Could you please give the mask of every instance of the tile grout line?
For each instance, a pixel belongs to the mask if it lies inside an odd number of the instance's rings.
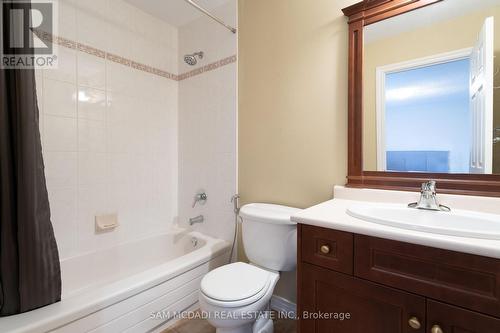
[[[79,56],[77,52],[75,52],[75,65],[76,101],[76,166],[76,215],[75,213],[76,225],[75,240],[76,248],[71,252],[79,252],[80,246],[80,235],[81,231],[80,220],[80,163],[82,157],[80,151],[80,110],[79,93],[80,89],[79,85],[80,81],[79,76]]]
[[[125,58],[115,54],[101,50],[85,44],[73,41],[64,37],[56,36],[35,28],[34,32],[41,40],[55,44],[101,58],[129,67],[145,72],[162,77],[176,81],[181,81],[200,74],[211,71],[223,66],[228,65],[237,61],[237,55],[232,55],[203,66],[181,74],[177,75],[164,70],[140,63],[130,59]]]

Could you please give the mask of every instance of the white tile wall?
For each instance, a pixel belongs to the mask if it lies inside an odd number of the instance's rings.
[[[179,82],[179,223],[187,227],[188,218],[203,214],[205,218],[205,223],[192,227],[201,232],[228,240],[232,240],[234,229],[234,213],[230,199],[237,191],[236,159],[237,125],[237,65],[233,63]],[[237,36],[205,17],[202,17],[179,29],[179,55],[202,50],[206,56],[194,67],[185,65],[181,56],[179,58],[179,68],[182,73],[237,53]],[[237,26],[237,1],[231,1],[214,12],[233,26]],[[205,190],[209,199],[204,206],[191,207],[195,193],[201,189]]]
[[[106,88],[105,82],[106,74],[105,59],[81,52],[79,52],[77,57],[78,75],[78,83],[81,89],[84,87],[92,87],[103,90]]]
[[[65,258],[163,231],[176,221],[187,227],[187,218],[202,214],[206,217],[205,223],[194,228],[208,234],[230,240],[233,234],[234,220],[230,198],[236,191],[237,65],[233,64],[178,82],[127,67],[87,53],[59,47],[59,69],[36,72],[40,113],[40,124],[52,217],[61,256]],[[205,17],[177,29],[119,0],[59,0],[59,35],[169,72],[179,74],[193,69],[182,62],[182,54],[202,50],[206,53],[199,66],[236,54],[236,36]],[[120,225],[114,232],[94,234],[94,215],[117,212]],[[236,26],[236,0],[216,10],[216,14]],[[206,205],[191,209],[193,195],[200,189],[206,189],[209,199]]]
[[[64,258],[166,230],[175,220],[177,215],[177,111],[178,86],[177,82],[110,62],[102,58],[59,46],[59,69],[36,72],[41,118],[40,122],[52,218],[61,257]],[[142,12],[120,0],[59,0],[59,35],[125,57],[177,74],[177,29]],[[94,215],[117,212],[120,224],[117,230],[103,234],[94,234]],[[137,48],[132,46],[143,45],[148,47]]]

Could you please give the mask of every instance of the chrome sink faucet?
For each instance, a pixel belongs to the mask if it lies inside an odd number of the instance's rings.
[[[423,183],[421,187],[421,195],[419,201],[414,203],[410,203],[407,207],[426,210],[440,211],[444,211],[448,212],[451,210],[449,207],[439,204],[437,200],[436,193],[436,182],[431,179],[430,181]]]

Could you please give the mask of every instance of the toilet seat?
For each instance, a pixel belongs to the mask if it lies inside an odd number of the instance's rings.
[[[201,283],[201,292],[208,303],[225,308],[241,307],[255,302],[262,298],[267,292],[271,283],[271,272],[255,266],[240,262],[222,266],[206,274]]]

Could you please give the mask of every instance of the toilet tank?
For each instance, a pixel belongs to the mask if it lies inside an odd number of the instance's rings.
[[[290,220],[290,216],[299,211],[301,209],[284,206],[271,204],[254,203],[243,206],[240,211],[240,215],[242,219],[242,234],[244,250],[250,262],[265,268],[277,271],[290,271],[295,269],[296,265],[297,241],[297,235],[296,224]]]

